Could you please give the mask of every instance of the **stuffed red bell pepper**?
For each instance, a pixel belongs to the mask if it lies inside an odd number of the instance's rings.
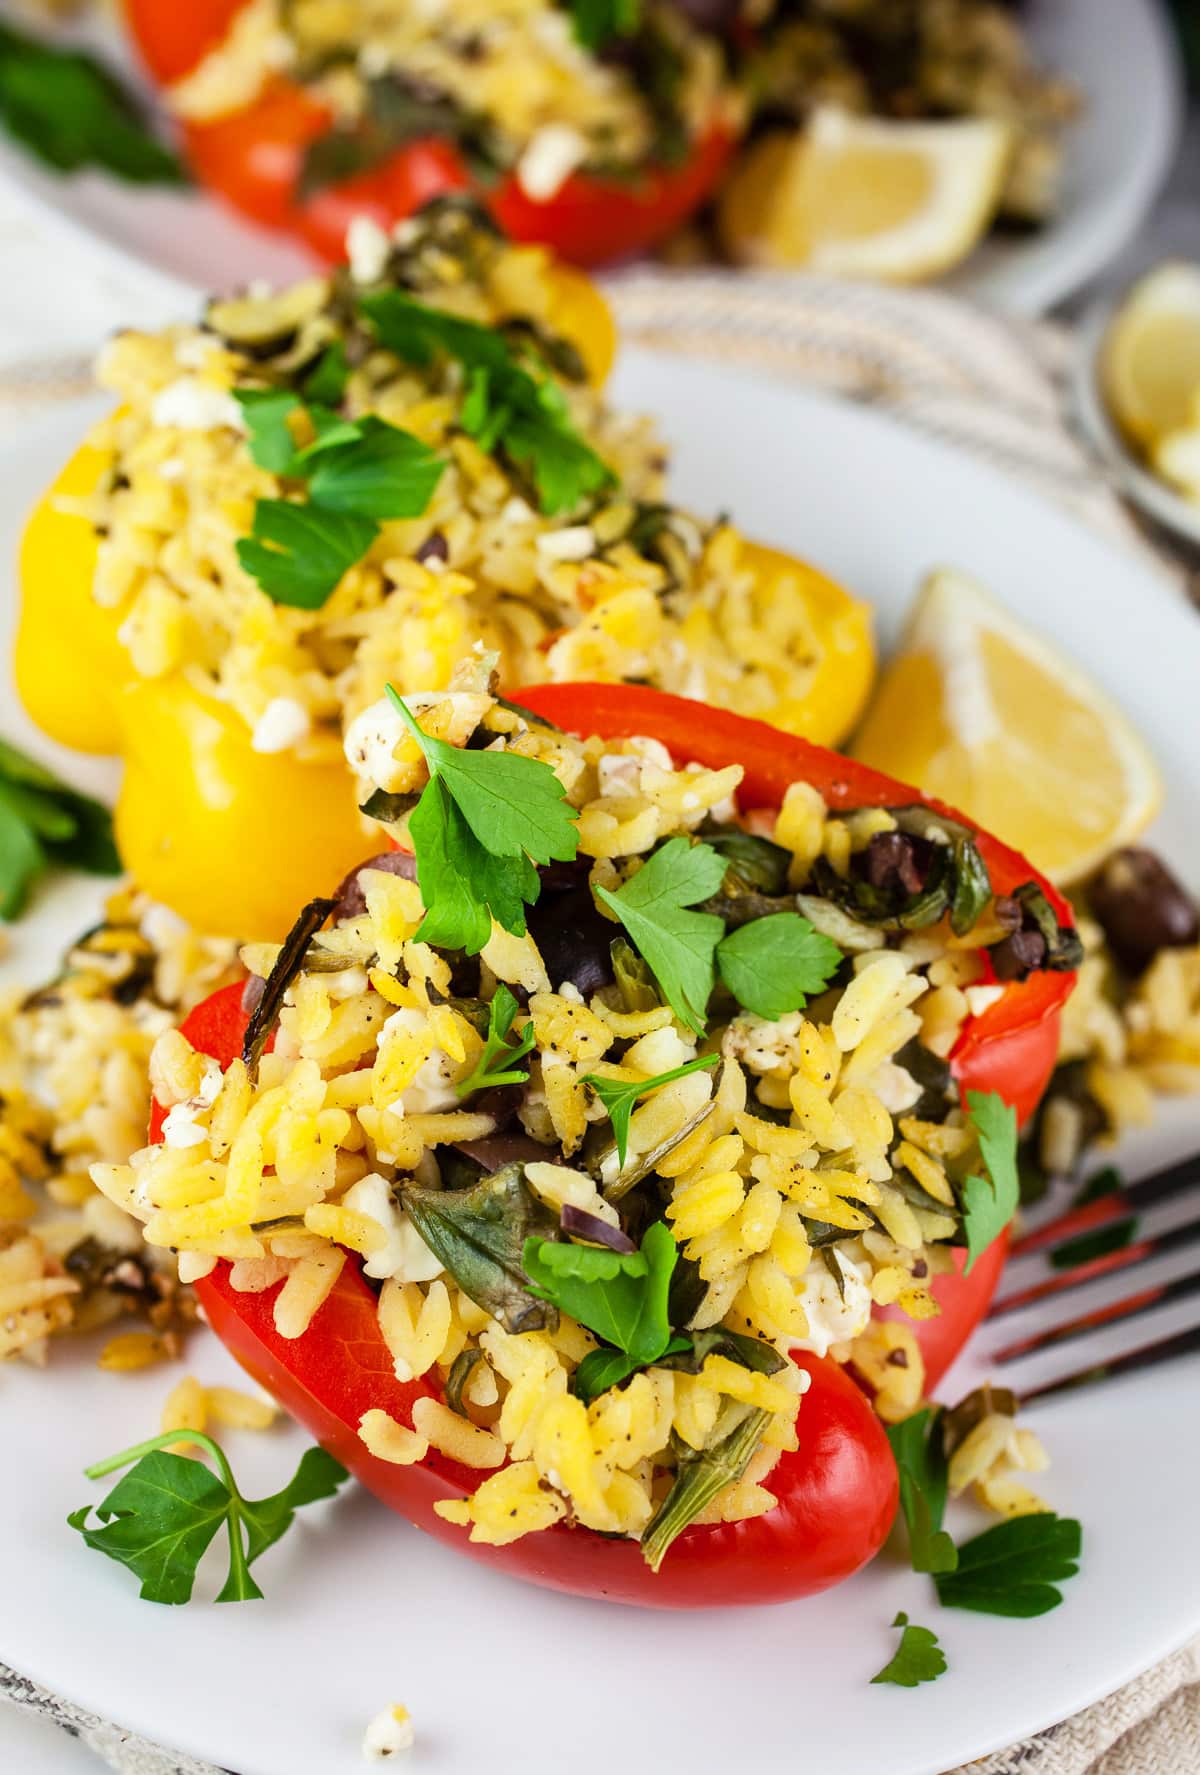
[[[389,229],[436,196],[472,192],[515,240],[542,242],[576,264],[599,264],[646,250],[679,226],[711,195],[739,131],[742,109],[727,74],[721,27],[737,5],[696,8],[662,0],[613,5],[450,2],[432,24],[424,11],[381,0],[355,8],[278,7],[269,0],[126,0],[127,21],[144,59],[182,124],[188,157],[200,180],[256,220],[297,232],[328,259],[341,258],[350,220],[364,216]]]
[[[155,1145],[103,1178],[108,1194],[145,1220],[148,1240],[177,1248],[215,1329],[242,1363],[379,1497],[429,1532],[511,1573],[557,1588],[662,1607],[796,1598],[846,1578],[879,1550],[896,1509],[896,1472],[880,1422],[911,1412],[987,1308],[1012,1210],[1014,1131],[1045,1085],[1076,951],[1066,903],[1013,852],[893,780],[761,724],[646,689],[578,684],[495,698],[477,661],[448,694],[379,705],[348,742],[373,782],[371,806],[401,840],[304,911],[283,948],[246,951],[251,979],[208,1000],[155,1053]]]

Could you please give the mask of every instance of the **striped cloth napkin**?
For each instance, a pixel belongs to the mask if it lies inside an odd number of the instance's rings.
[[[1140,548],[1183,583],[1186,569],[1142,536],[1064,420],[1063,386],[1071,338],[1062,328],[1004,319],[940,293],[888,290],[783,274],[747,276],[717,271],[674,273],[640,268],[609,279],[608,290],[623,337],[642,345],[771,372],[888,411],[926,432],[969,448],[1021,477],[1124,545]],[[1175,1654],[1116,1694],[1015,1747],[972,1763],[956,1775],[1200,1775],[1200,1647],[1199,1643]],[[82,1710],[0,1664],[0,1698],[57,1722],[121,1775],[223,1775],[211,1766],[156,1745]],[[85,391],[90,381],[75,304],[48,348],[43,327],[24,354],[0,360],[0,436],[33,413]],[[27,223],[9,226],[0,214],[0,258],[26,257],[35,288],[52,253],[55,288],[86,292],[94,336],[118,324],[152,324],[165,318],[132,273],[126,290],[111,272],[103,290],[85,256],[77,252],[77,278],[65,276],[63,245],[30,239]],[[22,288],[21,320],[39,312],[18,264],[9,264],[8,293]],[[13,338],[4,313],[5,294],[0,289],[0,340]]]

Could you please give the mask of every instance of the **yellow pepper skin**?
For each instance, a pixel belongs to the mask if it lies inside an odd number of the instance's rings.
[[[356,783],[341,758],[306,763],[292,753],[256,754],[244,721],[221,701],[204,695],[178,675],[127,683],[118,700],[126,767],[116,810],[115,835],[122,860],[139,885],[204,932],[270,941],[283,939],[302,901],[315,890],[327,893],[372,850],[356,809]]]
[[[842,586],[799,558],[762,544],[745,541],[742,558],[769,587],[772,582],[799,577],[817,639],[823,651],[816,674],[803,695],[779,706],[771,716],[773,723],[822,746],[837,747],[854,728],[864,710],[874,681],[876,661],[870,606],[852,597]]]
[[[553,264],[547,268],[551,292],[548,319],[549,329],[574,343],[580,354],[592,385],[599,388],[607,381],[616,355],[617,339],[615,324],[607,302],[593,281],[582,272],[569,266]]]

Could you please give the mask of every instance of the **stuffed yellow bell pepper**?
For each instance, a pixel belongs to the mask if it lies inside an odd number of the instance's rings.
[[[745,541],[725,522],[708,527],[663,500],[663,450],[650,425],[607,409],[599,389],[612,357],[612,326],[601,298],[581,276],[501,241],[460,206],[440,206],[367,263],[279,294],[211,304],[202,327],[120,335],[106,350],[99,373],[121,402],[72,459],[33,515],[23,542],[16,681],[29,713],[48,734],[79,749],[125,756],[115,830],[124,863],[147,891],[208,932],[280,938],[293,915],[297,883],[336,882],[370,847],[341,750],[346,725],[392,681],[414,695],[441,692],[472,645],[497,655],[502,683],[637,679],[764,717],[825,744],[843,738],[864,705],[874,666],[867,611],[811,567]]]

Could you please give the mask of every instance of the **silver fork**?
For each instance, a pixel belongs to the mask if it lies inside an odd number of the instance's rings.
[[[1199,1154],[1169,1165],[1145,1178],[1053,1218],[1012,1244],[1011,1259],[1052,1251],[1083,1234],[1110,1227],[1193,1190],[1200,1200],[1200,1158]],[[1150,1260],[1200,1244],[1199,1217],[1157,1235],[1135,1238],[1124,1247],[1002,1296],[991,1307],[988,1322],[1045,1301],[1055,1302],[1114,1274],[1134,1270]],[[1148,1284],[1113,1302],[1074,1314],[990,1353],[990,1362],[1003,1367],[1117,1323],[1132,1321],[1167,1304],[1200,1295],[1199,1271],[1165,1282]],[[1156,1366],[1200,1350],[1199,1324],[1079,1369],[1018,1395],[1021,1404]]]

